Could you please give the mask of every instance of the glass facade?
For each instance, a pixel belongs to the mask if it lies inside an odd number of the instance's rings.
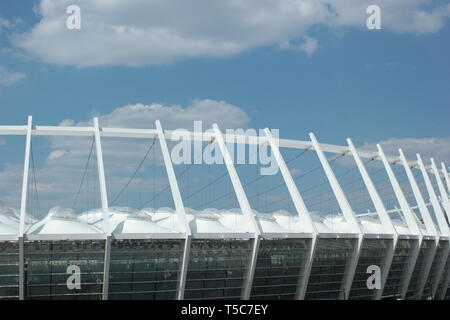
[[[261,240],[256,265],[251,293],[251,299],[261,299],[282,300],[295,299],[297,288],[303,276],[311,244],[311,239],[279,239],[275,240]]]
[[[102,299],[105,251],[105,240],[24,241],[24,299]],[[176,299],[179,285],[184,246],[184,239],[119,240],[114,238],[111,243],[109,286],[108,298],[115,300],[133,300]],[[252,253],[252,241],[235,239],[192,239],[185,285],[184,298],[192,300],[201,299],[241,299]],[[303,281],[312,239],[262,239],[260,243],[250,295],[251,299],[262,299],[281,300],[295,299],[299,285]],[[356,239],[331,239],[318,238],[304,299],[344,299],[344,280],[357,243]],[[435,255],[431,257],[435,240],[423,240],[408,288],[406,299],[416,299],[421,285],[425,284],[422,299],[431,299],[431,284],[438,283],[436,298],[449,297],[450,292],[443,285],[450,272],[450,255],[446,261],[445,268],[440,279],[436,278],[448,248],[449,242],[440,242]],[[368,265],[382,266],[392,240],[384,239],[364,239],[352,283],[349,299],[373,299],[377,290],[369,290],[366,285]],[[0,300],[19,298],[19,247],[17,241],[0,241]],[[383,300],[400,298],[410,263],[411,255],[418,244],[417,240],[399,239],[383,292]],[[74,265],[80,268],[80,288],[69,289],[68,280],[72,278],[73,272],[68,271],[68,267]],[[434,258],[427,279],[424,274],[429,258]]]
[[[438,245],[431,267],[422,295],[422,299],[432,299],[432,287],[439,279],[436,278],[440,276],[439,272],[442,265],[443,261],[446,257],[444,256],[447,251],[448,247],[448,241],[439,241]]]
[[[103,282],[103,270],[105,250],[105,240],[75,240],[73,241],[25,241],[24,248],[25,298],[29,299],[101,299]],[[81,287],[70,290],[68,287],[67,282],[72,273],[67,273],[68,269],[71,265],[79,266],[81,273]]]
[[[111,244],[110,269],[109,282],[109,299],[134,300],[142,299],[149,300],[161,299],[168,300],[175,300],[178,287],[181,266],[183,253],[183,244],[184,240],[113,240]]]
[[[249,262],[252,254],[251,241],[245,240],[231,240],[193,239],[191,245],[184,297],[186,299],[240,299]]]
[[[19,295],[19,253],[18,242],[0,242],[0,300],[9,299],[18,299]]]
[[[382,270],[390,245],[392,246],[392,240],[372,239],[364,239],[362,244],[357,266],[354,276],[350,293],[349,299],[363,299],[365,300],[374,298],[374,296],[377,290],[367,288],[367,280],[369,276],[367,272],[367,268],[372,265],[376,265]]]
[[[338,299],[344,296],[344,278],[356,244],[357,239],[318,239],[316,250],[306,292],[305,299],[309,300],[314,299]]]
[[[402,286],[405,282],[405,277],[406,279],[410,259],[415,245],[417,245],[417,241],[413,240],[399,239],[395,250],[394,255],[387,278],[384,289],[382,297],[384,299],[392,299],[399,298],[402,293]]]
[[[445,291],[448,289],[444,287],[446,279],[450,276],[449,274],[450,272],[450,254],[449,254],[446,261],[445,267],[438,285],[437,292],[436,290],[437,297],[441,297],[445,295]]]
[[[430,258],[430,254],[432,253],[433,247],[435,244],[434,240],[423,240],[421,246],[414,269],[412,276],[409,283],[408,289],[406,295],[406,299],[416,299],[420,298],[419,295],[419,288],[422,280],[425,275],[426,269],[427,264]]]

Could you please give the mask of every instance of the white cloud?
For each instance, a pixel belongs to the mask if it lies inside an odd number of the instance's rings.
[[[241,128],[246,126],[250,120],[247,114],[239,107],[230,104],[226,102],[207,99],[191,101],[187,107],[179,105],[166,106],[161,104],[155,103],[148,105],[140,104],[131,104],[115,109],[111,113],[99,116],[99,120],[102,125],[112,127],[122,127],[145,128],[154,127],[154,120],[160,119],[165,129],[192,128],[194,120],[202,120],[205,126],[210,126],[215,122],[219,123],[224,129],[229,128]],[[86,125],[88,122],[82,122],[78,125]]]
[[[83,67],[111,65],[139,66],[169,63],[194,57],[228,57],[256,47],[289,44],[306,38],[306,41],[296,48],[311,55],[317,47],[317,40],[307,37],[310,27],[318,25],[331,28],[346,27],[366,28],[366,9],[374,1],[358,0],[234,0],[227,1],[209,0],[186,1],[182,0],[133,0],[129,1],[75,0],[42,0],[36,10],[41,16],[40,22],[29,32],[15,34],[13,38],[14,43],[32,55],[53,64]],[[378,0],[377,4],[381,7],[383,29],[399,32],[410,32],[422,34],[436,32],[443,27],[450,12],[450,6],[439,5],[430,0]],[[80,5],[81,11],[81,30],[67,30],[66,25],[66,7],[72,4]]]
[[[56,205],[71,206],[82,176],[92,145],[92,138],[84,137],[34,137],[33,142],[34,155],[37,166],[36,173],[40,205],[45,211]],[[194,100],[185,107],[178,105],[168,106],[156,103],[147,105],[141,104],[126,105],[115,109],[111,113],[97,115],[101,126],[108,127],[153,128],[155,120],[159,119],[165,129],[171,129],[182,128],[191,129],[194,120],[202,120],[204,129],[211,127],[212,123],[217,122],[222,129],[246,127],[250,120],[249,116],[239,107],[223,101],[205,99],[203,100]],[[102,144],[108,187],[108,194],[112,199],[126,183],[138,164],[142,159],[152,141],[147,139],[130,139],[102,138]],[[21,163],[12,165],[8,163],[0,172],[0,200],[9,205],[19,204],[20,191]],[[143,186],[144,190],[161,190],[166,186],[167,180],[165,176],[152,178],[148,171],[143,177],[138,175],[129,189],[133,192],[138,193],[139,186]],[[90,176],[85,179],[89,180],[90,200],[96,195],[99,200],[98,187],[94,192],[95,148],[88,171]],[[158,172],[163,171],[160,148],[155,144],[154,161],[152,152],[142,170],[151,170],[147,167],[153,162],[159,167]],[[59,124],[63,126],[92,126],[92,119],[85,121],[76,122],[72,120],[64,120]],[[82,194],[83,202],[87,197],[85,184]],[[34,175],[31,170],[30,174],[31,180]],[[32,185],[29,192],[33,192]]]
[[[416,153],[420,154],[424,162],[428,164],[430,157],[434,158],[439,167],[441,161],[446,162],[447,166],[450,165],[450,137],[442,138],[433,137],[435,138],[394,138],[378,142],[382,147],[386,154],[398,155],[398,149],[401,148],[405,154],[406,157],[410,159],[416,159]],[[368,144],[365,144],[360,148],[370,150],[376,150],[376,143],[372,143]]]
[[[292,41],[287,42],[280,45],[281,48],[286,49],[291,49],[300,51],[304,51],[308,56],[312,56],[314,54],[318,47],[318,41],[317,39],[306,36],[303,38],[303,42],[299,43],[296,43]]]
[[[12,71],[5,67],[0,65],[0,86],[10,86],[15,84],[26,78],[26,74],[22,72],[18,72]]]
[[[59,158],[67,154],[68,152],[64,150],[56,150],[54,151],[53,151],[48,155],[47,160],[54,160]]]

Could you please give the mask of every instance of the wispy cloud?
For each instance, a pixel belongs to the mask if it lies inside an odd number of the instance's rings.
[[[405,154],[406,157],[412,159],[416,159],[416,153],[419,153],[424,161],[428,163],[430,158],[433,157],[438,164],[443,161],[450,165],[450,137],[443,138],[435,137],[430,138],[395,138],[384,140],[379,142],[386,154],[398,155],[398,149],[401,148]],[[372,150],[376,150],[376,143],[368,143],[361,146],[362,149]]]
[[[0,86],[11,86],[18,83],[26,78],[26,74],[23,72],[16,72],[9,69],[5,67],[0,65]]]

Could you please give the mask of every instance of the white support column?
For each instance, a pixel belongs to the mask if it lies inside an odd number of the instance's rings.
[[[398,234],[388,214],[381,198],[358,153],[351,139],[349,137],[347,140],[348,145],[365,185],[383,226],[386,233],[392,234],[393,236],[392,244],[387,253],[382,266],[378,266],[382,269],[381,280],[381,288],[376,291],[375,298],[380,300],[385,285],[391,264],[393,259],[398,238]]]
[[[385,154],[383,150],[379,144],[377,144],[378,154],[384,166],[391,184],[393,188],[395,195],[398,201],[402,212],[408,226],[409,231],[420,238],[421,234],[420,229],[413,215],[413,213],[408,203],[399,183]],[[398,239],[398,233],[394,243],[393,254],[395,254],[395,250],[397,245]],[[414,261],[412,265],[414,266],[418,255],[411,255]],[[385,283],[384,281],[383,288],[379,294],[379,298],[381,298],[385,287]],[[388,273],[390,268],[392,261],[391,259],[388,269]],[[401,287],[408,286],[404,282]],[[409,268],[412,274],[413,268]],[[414,250],[418,253],[418,249]]]
[[[159,120],[156,120],[155,123],[165,166],[174,203],[178,218],[178,222],[181,230],[186,235],[184,244],[183,259],[180,271],[180,277],[178,285],[177,299],[181,301],[184,297],[185,287],[190,254],[191,240],[191,231],[187,221],[185,207],[181,195],[179,187],[174,170],[163,129]]]
[[[448,221],[450,221],[450,200],[440,176],[440,174],[433,158],[431,158],[431,166],[438,186],[440,195],[441,196],[442,204],[443,207],[447,216]],[[447,233],[450,234],[450,231],[448,225],[445,220],[444,216],[442,217],[445,223],[446,227]]]
[[[264,131],[273,154],[289,192],[297,212],[302,221],[305,221],[309,230],[313,233],[313,238],[311,242],[311,246],[309,252],[309,258],[306,262],[303,274],[298,275],[300,280],[297,288],[296,299],[303,300],[306,292],[306,289],[312,266],[318,234],[312,220],[309,212],[290,172],[279,149],[278,143],[274,139],[269,129],[267,127]]]
[[[383,202],[371,178],[368,173],[366,168],[361,160],[351,139],[348,137],[347,141],[350,151],[352,154],[361,175],[370,197],[372,201],[377,212],[381,222],[387,233],[392,233],[395,237],[397,234],[396,230],[387,212]]]
[[[397,177],[395,175],[389,162],[386,157],[385,153],[379,144],[377,144],[378,153],[383,163],[389,179],[392,186],[397,199],[399,203],[400,207],[409,229],[413,235],[421,236],[420,228],[417,223],[411,208],[398,181]]]
[[[25,297],[25,286],[24,253],[24,235],[25,229],[26,207],[28,188],[29,167],[30,157],[31,144],[32,122],[32,117],[28,115],[27,125],[27,129],[25,147],[24,165],[23,169],[22,186],[21,200],[20,207],[20,216],[18,240],[19,250],[19,299],[24,301]]]
[[[101,142],[100,132],[100,128],[98,118],[94,117],[93,122],[94,120],[94,135],[96,151],[98,172],[99,183],[101,202],[102,209],[103,227],[103,232],[107,235],[111,234],[109,223],[109,208],[107,191],[106,186],[103,157]]]
[[[419,210],[425,225],[428,235],[440,236],[433,222],[429,211],[426,205],[426,203],[416,181],[409,165],[401,149],[399,149],[400,157],[405,170],[417,204]]]
[[[261,240],[261,236],[260,235],[256,235],[249,241],[251,241],[252,253],[250,260],[250,262],[247,269],[245,278],[242,291],[241,294],[241,299],[244,300],[248,300],[250,299],[251,291],[253,283],[254,275],[256,267],[258,254],[259,252],[259,248]]]
[[[252,209],[250,205],[244,189],[235,168],[227,147],[226,147],[222,133],[219,128],[217,124],[213,124],[214,135],[217,143],[221,152],[235,192],[240,206],[243,214],[247,219],[252,227],[255,234],[260,235],[261,233],[260,229],[256,220]]]
[[[346,221],[350,225],[353,232],[360,234],[362,233],[355,215],[332,169],[320,146],[318,141],[313,133],[310,133],[311,142],[316,152],[329,182],[337,201]]]
[[[180,280],[177,286],[177,295],[176,299],[179,300],[183,300],[184,298],[185,289],[188,267],[190,255],[191,241],[191,236],[187,234],[184,240],[184,246],[183,253],[182,262],[180,270]]]
[[[359,234],[357,246],[356,246],[345,277],[342,298],[348,299],[350,292],[353,279],[356,269],[360,251],[363,239],[363,235],[358,223],[357,219],[331,167],[314,134],[310,133],[309,135],[313,146],[316,152],[332,189],[340,208],[341,209],[346,221],[350,226],[353,232]]]
[[[414,195],[415,199],[426,229],[427,234],[435,236],[438,240],[439,234],[435,226],[422,194],[415,179],[410,166],[402,150],[403,149],[399,149],[400,159],[404,168],[410,185]],[[410,266],[407,271],[407,275],[406,275],[402,290],[401,298],[404,299],[406,295],[409,284],[420,252],[423,239],[423,235],[421,235],[417,247],[415,247],[411,257]]]
[[[278,144],[273,137],[269,129],[267,127],[264,131],[266,136],[273,155],[276,161],[293,202],[297,212],[302,221],[306,222],[309,232],[317,233],[314,226],[312,219],[304,201],[300,194],[298,189],[292,176],[283,158],[279,149]]]
[[[105,244],[105,251],[103,275],[102,297],[102,300],[108,300],[109,286],[110,263],[111,248],[112,236],[110,235],[106,235]]]
[[[222,133],[216,123],[213,124],[214,136],[222,155],[236,195],[243,214],[247,219],[252,227],[253,227],[254,235],[252,254],[242,294],[242,299],[247,300],[250,298],[251,289],[253,281],[254,273],[256,266],[258,252],[261,233],[260,229],[250,205],[244,189],[235,168],[227,147],[226,147]]]
[[[24,233],[26,213],[26,207],[28,186],[29,170],[30,158],[31,142],[32,120],[32,116],[28,116],[26,137],[25,152],[24,165],[23,169],[22,186],[21,198],[20,209],[20,215],[19,232],[18,236],[23,238]]]
[[[163,129],[159,120],[156,120],[155,123],[157,129],[158,137],[168,178],[170,187],[172,194],[176,211],[181,229],[181,231],[185,233],[190,236],[191,232],[188,224],[186,218],[186,214],[184,204],[181,195],[179,187],[173,167]]]
[[[449,172],[448,172],[444,162],[441,162],[441,167],[442,173],[444,177],[445,183],[446,181],[447,191],[450,196],[450,177]]]
[[[446,236],[450,236],[450,230],[448,225],[445,219],[443,211],[438,198],[433,187],[429,176],[426,170],[422,160],[420,154],[417,154],[418,163],[424,179],[425,183],[435,215],[440,229],[441,235]],[[434,164],[434,161],[431,162]],[[439,175],[436,177],[439,178]]]
[[[422,160],[420,154],[416,154],[418,161],[419,166],[423,176],[425,183],[435,215],[439,226],[441,236],[450,236],[450,231],[446,221],[440,204]],[[435,246],[433,252],[429,255],[423,277],[421,280],[418,293],[419,300],[421,298],[432,266],[435,255],[437,251],[440,238],[439,233],[436,237]]]
[[[104,262],[102,296],[102,300],[108,300],[109,282],[110,259],[111,247],[111,232],[109,222],[109,208],[108,199],[104,169],[104,166],[99,124],[97,116],[93,118],[94,125],[94,137],[96,153],[97,163],[100,194],[102,210],[102,229],[105,234],[105,251]]]

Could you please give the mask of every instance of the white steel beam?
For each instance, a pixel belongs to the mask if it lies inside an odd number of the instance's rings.
[[[93,127],[73,127],[51,126],[35,126],[32,131],[32,135],[65,136],[91,136],[93,133]],[[116,128],[102,128],[101,137],[108,137],[135,138],[154,138],[158,135],[155,129],[138,129]],[[263,142],[259,137],[253,136],[238,135],[232,134],[223,135],[226,143],[232,143],[235,141],[243,141],[247,144],[259,144]],[[309,149],[312,145],[311,141],[307,141],[284,139],[279,139],[279,146],[282,147],[298,149]],[[26,126],[0,126],[0,135],[26,135]],[[213,133],[190,132],[187,136],[183,135],[183,139],[198,141],[209,142],[214,137]],[[321,143],[320,145],[323,151],[337,154],[348,153],[348,147]],[[371,158],[376,157],[377,153],[372,151],[358,149],[358,153],[361,158]],[[395,163],[401,160],[396,156],[387,156],[389,162]],[[167,129],[164,134],[167,139],[172,136],[173,131]],[[407,161],[410,167],[418,167],[417,161]],[[431,172],[431,167],[427,166],[426,169]]]
[[[418,207],[426,228],[428,235],[432,235],[438,237],[439,234],[435,226],[428,209],[425,201],[416,181],[409,165],[401,149],[399,149],[400,157],[402,162],[411,187]]]
[[[435,159],[431,158],[431,167],[433,171],[438,187],[441,197],[443,207],[448,216],[450,222],[450,201],[447,194],[434,160]],[[445,266],[450,250],[450,245],[447,243],[445,252],[443,252],[442,260],[439,266],[437,266],[436,276],[433,283],[431,283],[431,296],[435,297],[436,293],[439,283],[440,279],[445,275]],[[446,220],[444,216],[444,213],[439,205],[439,201],[437,201],[438,210],[437,212],[435,208],[435,212],[438,217],[438,221],[440,230],[442,235],[448,237],[450,236],[450,230]],[[433,193],[433,198],[435,198],[435,201],[438,200],[430,181],[430,183]],[[422,167],[424,167],[422,162],[420,161]],[[430,180],[428,177],[428,181]]]
[[[426,170],[422,160],[420,154],[417,154],[418,161],[425,183],[430,199],[438,224],[440,230],[440,234],[444,236],[450,236],[450,230],[448,225],[445,219],[443,211],[438,198],[433,187],[429,176]]]
[[[355,215],[346,196],[345,195],[325,155],[314,134],[310,132],[310,136],[312,143],[313,147],[317,154],[333,192],[346,221],[350,225],[352,232],[360,234],[362,233]]]
[[[308,232],[312,232],[317,235],[317,232],[313,222],[311,216],[301,195],[300,194],[295,182],[281,154],[278,146],[278,142],[274,139],[269,129],[267,127],[264,131],[268,140],[269,145],[271,148],[272,153],[276,161],[288,190],[289,193],[297,212],[299,216],[307,224]]]
[[[179,187],[173,167],[172,161],[170,155],[164,135],[163,129],[159,120],[156,120],[155,123],[157,130],[158,134],[158,138],[160,145],[167,174],[172,195],[180,226],[182,232],[183,232],[190,236],[191,232],[186,218],[186,213],[183,201],[181,195]]]
[[[18,240],[19,263],[19,300],[24,300],[25,298],[25,278],[24,261],[25,257],[24,256],[24,237],[20,236]]]
[[[417,156],[419,167],[422,173],[425,183],[436,218],[438,220],[438,224],[442,229],[441,216],[443,217],[442,210],[428,175],[420,155],[416,154]],[[430,272],[435,255],[436,254],[441,233],[437,232],[435,240],[435,244],[431,252],[427,255],[427,259],[423,273],[418,285],[417,289],[417,298],[420,299],[422,295],[428,277]],[[440,231],[445,234],[445,231],[441,229]],[[447,228],[448,231],[448,225]]]
[[[378,266],[382,269],[381,278],[381,288],[375,292],[375,296],[376,300],[380,298],[384,288],[395,251],[398,238],[398,234],[388,214],[381,198],[358,153],[351,139],[349,137],[347,140],[348,145],[368,192],[385,231],[384,233],[389,233],[393,235],[392,243],[386,255],[382,266]]]
[[[445,182],[446,180],[447,191],[450,196],[450,174],[448,172],[444,162],[441,162],[441,166],[442,174],[444,177]]]
[[[447,216],[448,221],[450,221],[450,200],[440,176],[438,169],[433,158],[431,158],[431,166],[433,170],[434,176],[436,180],[441,198],[443,207]],[[444,214],[442,211],[442,217],[444,221],[446,227],[447,235],[450,235],[450,231],[448,225],[445,220]]]
[[[254,214],[247,197],[244,189],[234,166],[233,161],[226,146],[224,141],[223,136],[217,124],[213,124],[214,136],[221,152],[234,189],[236,195],[243,214],[247,219],[249,223],[252,227],[255,234],[260,235],[261,233],[259,226],[255,218]]]
[[[299,282],[297,287],[296,298],[297,299],[303,300],[305,295],[309,277],[312,266],[318,234],[313,222],[311,216],[291,174],[278,147],[278,142],[274,140],[273,136],[267,127],[264,131],[268,140],[269,145],[285,182],[294,205],[301,220],[306,222],[309,232],[313,232],[313,237],[308,255],[309,259],[305,263],[304,273],[299,275]]]
[[[102,296],[102,300],[108,300],[109,284],[110,256],[111,250],[111,232],[109,222],[109,208],[105,177],[103,157],[101,141],[100,130],[99,122],[97,117],[94,117],[93,121],[95,126],[91,128],[91,135],[94,134],[94,138],[96,153],[97,163],[100,194],[102,210],[102,229],[105,234],[105,249],[103,277]]]
[[[414,216],[411,208],[407,201],[402,189],[382,148],[378,143],[377,145],[378,153],[381,160],[382,161],[393,189],[396,197],[399,203],[401,211],[402,212],[409,230],[411,234],[418,236],[421,240],[422,235],[419,227]],[[404,281],[401,285],[401,289],[406,287],[405,291],[406,290],[415,265],[420,248],[420,241],[415,243],[415,247],[410,255],[410,262],[407,273],[407,277],[405,277]],[[394,247],[392,248],[394,255],[398,240],[398,234],[394,242]],[[385,283],[384,282],[383,289],[379,292],[379,296],[376,298],[381,298],[384,290]],[[389,271],[392,260],[391,261],[387,271]],[[405,290],[401,290],[402,292]]]
[[[344,277],[343,288],[341,298],[348,299],[350,292],[353,279],[355,273],[363,239],[363,235],[362,232],[352,208],[339,183],[317,139],[313,133],[310,133],[311,142],[313,147],[317,154],[337,201],[346,221],[350,226],[352,231],[359,235],[352,257]]]
[[[180,271],[180,279],[177,286],[177,297],[176,295],[177,300],[183,300],[185,291],[186,280],[189,262],[190,255],[191,241],[191,236],[187,234],[184,240],[184,246],[182,260]]]
[[[242,290],[241,295],[241,299],[244,300],[249,300],[251,295],[251,291],[253,283],[254,275],[256,268],[258,254],[261,240],[261,236],[259,235],[254,235],[256,236],[249,241],[251,241],[252,253],[249,262],[248,268],[247,268]]]
[[[107,235],[110,235],[111,233],[109,222],[109,208],[107,191],[106,184],[103,157],[99,125],[98,118],[95,117],[93,120],[94,122],[94,137],[95,141],[97,162],[99,183],[101,201],[103,222],[102,227],[103,232]]]
[[[249,266],[247,270],[247,274],[242,293],[242,299],[247,300],[250,298],[252,284],[257,261],[257,255],[258,255],[261,231],[249,202],[246,194],[235,168],[227,147],[224,140],[223,135],[216,123],[213,124],[214,137],[218,145],[222,155],[238,201],[243,214],[247,219],[253,228],[254,234],[254,239],[252,243],[253,248]]]
[[[102,296],[102,300],[108,300],[109,286],[110,265],[111,248],[112,236],[110,235],[106,235],[105,244],[105,251],[104,262],[103,277]]]
[[[381,222],[386,232],[384,233],[389,233],[395,236],[398,234],[387,212],[383,202],[371,178],[368,173],[366,168],[363,163],[351,139],[348,137],[347,141],[351,153],[355,161],[371,199],[377,212]]]
[[[28,116],[27,124],[26,129],[26,134],[25,151],[23,172],[22,183],[22,188],[20,208],[19,235],[18,233],[19,241],[19,299],[24,301],[25,297],[25,272],[24,268],[25,264],[24,249],[24,239],[26,211],[26,207],[28,190],[29,166],[30,159],[31,141],[32,117]]]
[[[190,255],[191,239],[191,231],[187,221],[185,207],[181,195],[177,179],[174,171],[172,162],[168,148],[164,131],[159,120],[155,120],[155,124],[157,129],[157,135],[160,145],[167,174],[178,219],[178,223],[181,230],[180,231],[184,233],[186,237],[184,243],[183,259],[182,261],[178,286],[177,299],[182,300],[184,296],[186,280],[188,269]]]
[[[400,185],[397,178],[394,173],[390,164],[381,146],[377,144],[378,153],[382,161],[395,194],[398,201],[399,205],[407,224],[411,234],[419,236],[421,235],[420,229],[415,218],[409,203],[408,202]]]
[[[26,210],[27,197],[28,191],[29,166],[30,161],[31,139],[32,121],[32,117],[29,115],[28,119],[26,135],[25,154],[23,171],[21,199],[20,210],[19,237],[22,237],[24,234]]]
[[[404,167],[407,177],[415,198],[419,210],[422,218],[424,222],[427,235],[431,235],[435,237],[436,241],[439,239],[439,234],[435,226],[422,194],[415,179],[410,166],[407,161],[402,149],[399,149],[400,159]],[[411,259],[403,287],[402,291],[401,298],[405,298],[407,291],[417,260],[418,256],[420,252],[423,239],[423,233],[419,239],[419,243],[414,249]],[[419,286],[423,280],[422,278],[419,282]]]

